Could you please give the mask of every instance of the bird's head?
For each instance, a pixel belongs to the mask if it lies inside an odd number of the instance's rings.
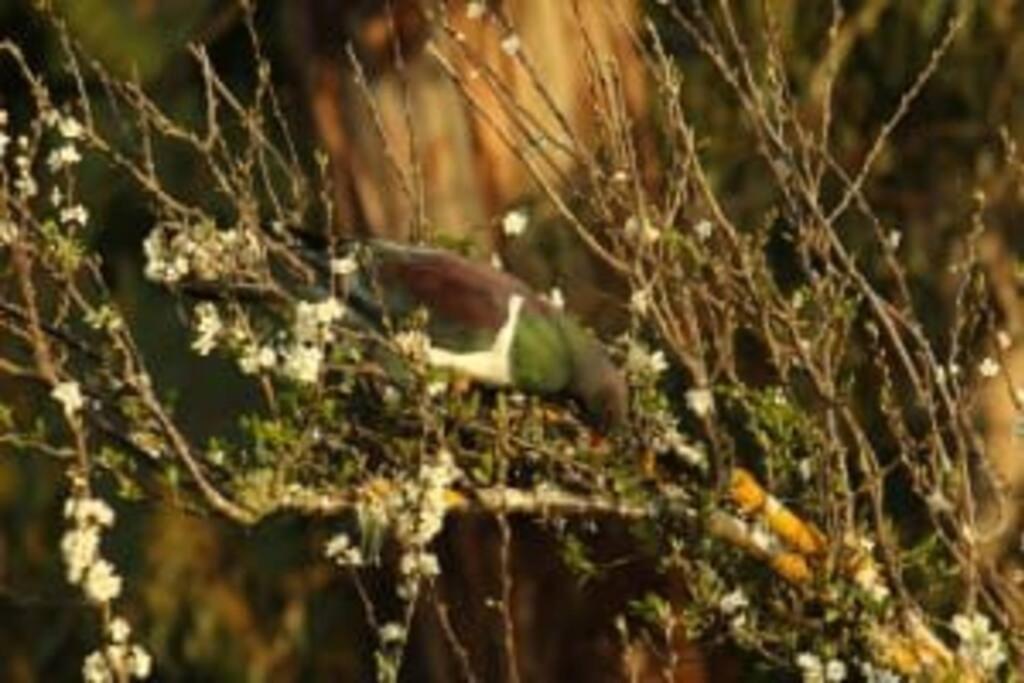
[[[580,340],[573,369],[573,376],[570,387],[571,393],[582,403],[589,422],[603,432],[608,433],[626,424],[629,410],[629,395],[627,383],[623,372],[614,364],[604,348],[599,342],[588,334],[583,333],[587,335]]]

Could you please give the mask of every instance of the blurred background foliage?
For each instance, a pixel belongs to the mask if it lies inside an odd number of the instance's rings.
[[[931,331],[941,336],[951,295],[946,266],[962,247],[958,238],[970,220],[975,189],[983,189],[989,200],[985,220],[1015,254],[1024,248],[1019,184],[1011,181],[1005,167],[1002,135],[1020,141],[1024,128],[1024,4],[1013,0],[865,0],[840,3],[846,15],[837,44],[843,69],[834,93],[832,135],[839,164],[855,169],[929,56],[953,13],[964,12],[969,20],[905,121],[888,140],[865,190],[881,217],[904,236],[902,251]],[[110,554],[125,574],[129,617],[157,659],[157,680],[367,680],[370,676],[372,636],[351,585],[320,558],[327,527],[318,521],[278,518],[247,532],[179,509],[172,502],[120,500]],[[95,640],[94,619],[64,580],[59,554],[60,508],[66,487],[55,464],[38,455],[19,453],[0,456],[0,681],[72,680]],[[172,116],[199,121],[204,113],[196,67],[185,49],[190,41],[206,44],[224,80],[238,93],[254,83],[252,54],[237,5],[223,0],[60,0],[55,6],[84,50],[118,75],[136,78]],[[84,166],[94,246],[102,252],[116,294],[153,363],[158,385],[174,396],[183,423],[200,439],[231,433],[253,396],[227,362],[191,355],[175,303],[141,278],[140,244],[149,226],[148,206],[135,189],[108,167],[95,163]],[[763,221],[776,200],[763,159],[756,156],[735,103],[716,72],[685,35],[670,32],[666,39],[684,74],[683,92],[716,184],[738,223]],[[301,22],[314,14],[337,13],[338,39],[353,39],[380,17],[382,2],[318,3],[314,0],[258,2],[257,28],[274,69],[274,81],[312,176],[315,139]],[[772,18],[785,46],[793,97],[815,114],[831,3],[745,1],[733,3],[744,20],[740,34],[756,37],[764,26],[763,4],[773,7]],[[512,267],[545,289],[558,282],[585,289],[587,267],[555,234],[540,230],[523,242],[540,250],[504,246],[485,220],[480,241],[504,252]],[[59,100],[73,90],[54,33],[28,0],[0,2],[0,37],[16,40],[47,79]],[[612,579],[580,584],[564,578],[558,590],[533,591],[532,598],[549,597],[545,609],[590,616],[602,590],[644,578],[611,572]],[[430,642],[414,637],[407,680],[447,679]],[[487,563],[478,546],[468,551],[449,527],[442,556],[446,569],[473,574],[472,562]],[[543,572],[565,572],[540,526],[522,525],[517,543],[547,556]],[[161,152],[180,192],[203,193],[202,177],[169,149]],[[16,119],[28,110],[12,74],[0,70],[0,105]],[[454,596],[453,607],[464,606],[463,626],[489,623],[467,605],[476,595]],[[0,384],[0,401],[26,409],[34,397]],[[547,634],[564,649],[562,659],[580,656],[568,634]],[[695,668],[694,680],[715,679],[713,662]],[[593,315],[613,313],[605,304],[576,306]],[[599,640],[602,636],[577,628],[573,637]],[[350,232],[367,233],[356,212]],[[344,64],[342,42],[328,56]],[[497,663],[481,661],[482,671],[494,671]],[[118,112],[105,111],[115,129]],[[638,122],[656,132],[656,120]]]

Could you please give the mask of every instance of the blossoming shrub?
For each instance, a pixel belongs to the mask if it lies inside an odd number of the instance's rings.
[[[495,516],[502,543],[498,612],[509,671],[517,671],[508,514],[553,520],[566,563],[583,578],[600,571],[565,520],[626,522],[636,537],[637,553],[686,587],[684,601],[640,593],[616,625],[624,650],[643,642],[667,678],[680,665],[676,638],[726,638],[809,681],[909,677],[979,680],[1004,675],[1018,650],[1022,611],[1014,576],[986,563],[976,549],[976,484],[987,476],[969,411],[976,383],[1004,371],[978,340],[998,336],[972,254],[957,263],[956,312],[949,341],[928,336],[901,260],[901,233],[886,227],[873,209],[864,185],[893,130],[939,65],[961,22],[953,21],[860,164],[848,169],[835,158],[827,97],[814,118],[794,101],[776,28],[747,36],[726,4],[713,14],[657,2],[657,20],[637,43],[657,87],[665,172],[650,183],[641,176],[613,65],[596,53],[588,71],[604,127],[588,144],[556,115],[557,131],[543,131],[524,113],[514,120],[532,135],[515,150],[581,246],[628,287],[628,330],[608,343],[630,380],[630,422],[617,433],[597,434],[564,402],[474,386],[433,365],[423,314],[368,328],[345,303],[351,279],[361,267],[358,252],[338,244],[323,164],[312,174],[294,150],[248,13],[258,76],[256,90],[243,99],[224,85],[203,48],[194,48],[208,113],[205,129],[174,121],[135,82],[118,80],[82,56],[55,23],[78,93],[57,102],[14,43],[0,43],[0,54],[15,65],[31,95],[32,112],[17,122],[0,113],[0,258],[3,285],[0,372],[45,390],[54,422],[41,431],[6,414],[2,423],[18,444],[57,455],[69,474],[65,532],[60,544],[68,582],[81,592],[103,628],[82,672],[90,682],[148,677],[155,664],[119,610],[125,583],[102,543],[116,516],[96,491],[105,479],[156,497],[160,492],[246,528],[281,512],[342,520],[322,550],[326,561],[352,578],[376,636],[374,665],[379,681],[398,680],[419,611],[445,568],[435,548],[449,515]],[[86,157],[105,159],[146,197],[154,215],[143,248],[145,277],[176,296],[187,317],[193,353],[227,360],[261,396],[236,437],[201,441],[181,426],[173,400],[151,379],[153,366],[109,290],[99,259],[82,236],[91,215],[75,181],[78,167]],[[770,205],[756,221],[742,221],[702,152],[701,132],[683,104],[684,71],[659,25],[685,37],[736,100]],[[212,198],[176,196],[152,150],[168,140],[184,146],[227,209],[212,210]],[[500,13],[474,1],[466,15],[501,32],[502,60],[543,92],[542,76],[531,71],[527,43]],[[441,22],[435,32],[438,67],[460,83],[447,57],[464,49],[457,33]],[[96,113],[97,90],[126,112],[127,134],[114,134]],[[532,230],[530,213],[518,208],[496,218],[510,241]],[[543,139],[579,158],[580,179],[565,179]],[[389,578],[392,598],[378,605],[365,588],[369,575]],[[450,652],[473,674],[463,640],[449,622],[445,631]],[[826,34],[835,46],[846,20],[837,11]],[[327,265],[310,253],[310,234],[323,243]],[[983,229],[981,196],[972,229]]]

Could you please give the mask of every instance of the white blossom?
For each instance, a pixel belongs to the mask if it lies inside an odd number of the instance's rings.
[[[132,677],[139,679],[144,679],[149,677],[152,671],[152,660],[150,654],[141,646],[136,644],[131,647],[129,658],[129,672]]]
[[[902,241],[903,236],[902,233],[896,230],[891,230],[887,236],[886,243],[891,250],[896,251],[899,247]]]
[[[419,358],[425,356],[429,351],[431,346],[429,338],[423,332],[414,330],[400,332],[394,335],[394,343],[401,353],[411,358]]]
[[[345,308],[335,297],[329,297],[321,301],[315,302],[300,301],[296,307],[293,334],[298,343],[321,343],[333,340],[332,324],[344,316]]]
[[[51,397],[61,404],[63,410],[66,416],[70,417],[78,413],[84,405],[84,399],[77,381],[66,381],[57,384],[50,393]]]
[[[706,219],[702,219],[696,223],[693,228],[695,234],[699,240],[706,241],[712,234],[714,226],[712,222]]]
[[[260,241],[250,231],[237,229],[221,230],[211,222],[206,221],[193,225],[170,223],[157,226],[144,241],[144,250],[146,257],[146,275],[149,279],[166,284],[174,284],[187,276],[191,276],[203,281],[214,281],[229,275],[236,275],[253,270],[264,261],[264,250]]]
[[[668,363],[662,350],[652,351],[640,342],[631,341],[628,348],[625,367],[628,374],[636,376],[650,375],[656,377],[660,376],[668,367]]]
[[[66,576],[69,582],[73,584],[80,583],[87,570],[96,560],[98,556],[100,538],[99,529],[95,527],[72,528],[63,535],[61,542],[61,551],[67,570]]]
[[[68,168],[76,164],[81,161],[81,156],[77,149],[74,145],[69,143],[51,151],[47,158],[47,165],[51,171],[55,172],[64,168]]]
[[[999,373],[1000,367],[997,361],[996,361],[990,357],[986,357],[980,364],[978,370],[982,377],[987,378],[995,377]]]
[[[624,227],[624,232],[628,237],[635,238],[639,238],[646,244],[652,244],[658,241],[661,235],[660,231],[655,227],[651,223],[648,219],[638,217],[634,215],[629,217],[626,221]]]
[[[383,625],[380,629],[379,635],[382,642],[386,644],[404,641],[406,636],[405,630],[403,626],[396,622],[390,622]]]
[[[486,12],[486,4],[481,0],[471,0],[467,3],[466,10],[466,17],[470,20],[477,20],[484,16]]]
[[[107,627],[111,642],[118,644],[124,644],[128,642],[131,634],[131,628],[127,620],[119,616],[112,619]]]
[[[528,225],[529,220],[525,209],[516,209],[507,213],[503,218],[502,225],[504,234],[509,237],[515,237],[524,233]]]
[[[359,548],[353,545],[348,535],[344,533],[339,533],[330,539],[325,546],[325,556],[329,559],[335,561],[338,565],[356,567],[362,566],[366,563]]]
[[[727,615],[731,615],[749,606],[749,601],[742,589],[738,588],[732,591],[721,598],[719,602],[719,609]]]
[[[190,347],[202,356],[206,356],[216,348],[218,338],[222,333],[224,326],[216,306],[209,302],[202,302],[194,309],[198,319],[196,326],[197,335]]]
[[[120,594],[122,586],[122,579],[118,576],[114,567],[109,561],[101,558],[95,561],[89,568],[85,577],[83,588],[87,597],[98,603],[103,604],[108,602]]]
[[[81,526],[96,525],[102,527],[111,527],[116,519],[113,509],[104,500],[96,498],[72,497],[66,502],[64,508],[64,514],[67,519],[71,519]]]
[[[322,348],[309,344],[293,344],[284,355],[281,369],[285,376],[302,383],[315,383],[319,378],[320,372],[324,359],[324,353]]]
[[[953,617],[951,624],[953,630],[958,636],[960,640],[958,655],[974,664],[985,672],[992,673],[999,669],[1007,658],[1006,647],[1000,634],[992,630],[988,617],[983,614],[977,613],[971,615],[958,614]]]
[[[250,375],[255,374],[263,370],[271,368],[277,363],[277,354],[272,347],[255,344],[250,344],[244,348],[239,358],[239,366],[243,373]]]
[[[76,205],[63,208],[60,212],[60,222],[65,224],[76,223],[81,226],[85,226],[88,220],[88,211],[81,203]]]
[[[514,56],[521,50],[521,40],[518,35],[514,33],[509,33],[501,42],[501,48],[508,56]]]
[[[846,680],[848,671],[846,664],[842,661],[838,659],[830,659],[825,666],[825,681],[832,683],[837,683]]]
[[[712,392],[708,389],[704,388],[696,388],[687,391],[685,397],[687,405],[693,413],[702,418],[705,417],[714,410],[714,400]]]
[[[997,345],[1001,351],[1008,351],[1012,345],[1012,338],[1005,330],[1000,330],[996,336]]]
[[[877,564],[873,560],[865,562],[862,566],[858,568],[853,578],[860,588],[864,590],[872,602],[879,604],[886,602],[890,596],[890,590],[886,584],[884,578],[878,568]]]
[[[423,578],[434,577],[440,575],[440,566],[436,555],[427,551],[419,550],[412,550],[414,551],[404,553],[400,559],[399,568],[400,572],[405,576],[410,577]]]
[[[158,229],[152,231],[146,238],[143,243],[144,254],[146,258],[145,274],[148,279],[167,284],[174,284],[189,274],[190,268],[189,260],[184,254],[172,249],[171,244],[165,231]]]
[[[642,316],[647,314],[653,302],[653,297],[650,288],[641,288],[634,291],[631,296],[629,305],[631,310],[636,314]]]
[[[65,115],[59,119],[58,128],[61,135],[68,140],[73,140],[80,139],[84,133],[84,128],[73,116]]]
[[[110,668],[105,656],[102,652],[97,651],[91,653],[85,658],[82,671],[82,676],[85,683],[111,683],[115,680],[114,675]]]

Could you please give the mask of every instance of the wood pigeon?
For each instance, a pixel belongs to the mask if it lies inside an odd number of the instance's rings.
[[[616,367],[599,341],[574,319],[533,292],[524,282],[509,274],[445,250],[376,240],[355,243],[358,267],[347,276],[341,288],[350,306],[372,321],[398,320],[420,309],[427,311],[428,361],[435,366],[453,369],[485,384],[514,387],[525,392],[545,395],[562,394],[580,401],[590,421],[601,429],[612,429],[624,423],[628,413],[628,391],[623,373]]]

